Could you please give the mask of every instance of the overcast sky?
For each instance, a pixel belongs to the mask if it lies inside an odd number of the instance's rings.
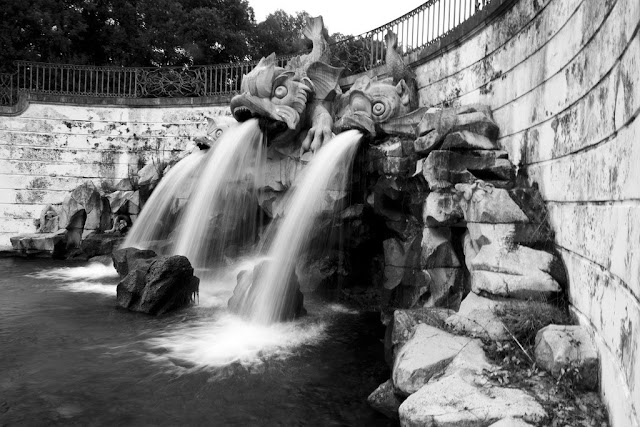
[[[254,10],[256,22],[263,21],[267,15],[278,9],[282,9],[291,15],[299,11],[306,11],[312,16],[322,15],[326,26],[330,33],[339,32],[345,34],[357,35],[382,25],[408,12],[422,4],[426,0],[396,0],[390,1],[334,0],[248,0]]]

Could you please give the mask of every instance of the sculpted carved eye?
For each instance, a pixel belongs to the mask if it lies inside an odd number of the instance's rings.
[[[282,85],[281,85],[277,87],[274,92],[274,96],[275,96],[280,99],[284,98],[288,94],[288,90],[286,86]]]
[[[377,116],[383,115],[385,113],[386,109],[386,107],[383,102],[377,102],[373,105],[372,110],[373,114]]]
[[[221,136],[223,132],[223,131],[224,130],[219,128],[214,131],[214,136],[217,138]]]
[[[357,111],[369,112],[371,107],[369,102],[367,98],[363,97],[353,97],[350,103],[351,107],[354,112]]]

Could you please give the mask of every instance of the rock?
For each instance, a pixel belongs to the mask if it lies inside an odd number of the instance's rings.
[[[506,246],[511,246],[517,243],[529,245],[542,242],[548,242],[553,241],[553,233],[549,226],[545,224],[522,223],[500,224],[490,224],[486,223],[468,222],[467,227],[470,237],[477,252],[483,246],[487,244],[495,243]]]
[[[54,233],[37,233],[14,236],[9,239],[14,250],[26,255],[35,255],[58,256],[64,254],[66,247],[66,242],[67,230],[62,229]]]
[[[421,301],[428,292],[429,290],[429,286],[423,286],[405,285],[402,283],[395,287],[391,292],[387,302],[388,306],[392,308],[413,308],[419,305],[422,305]]]
[[[512,199],[508,190],[495,187],[482,181],[478,181],[472,184],[456,184],[457,199],[459,202],[460,209],[467,223],[474,222],[498,224],[503,223],[527,223],[531,222],[529,218],[516,202]]]
[[[446,191],[430,192],[426,199],[423,211],[423,222],[428,226],[434,227],[446,225],[455,225],[460,223],[464,217],[464,213],[460,206],[458,194]]]
[[[418,324],[412,336],[399,350],[393,366],[392,377],[394,385],[398,392],[406,396],[416,392],[422,387],[435,375],[442,373],[453,359],[472,339],[453,335],[434,327],[424,324]]]
[[[430,269],[430,268],[453,267],[460,267],[460,263],[456,255],[451,242],[451,232],[449,228],[443,227],[425,227],[423,231],[421,243],[420,267]]]
[[[134,265],[137,261],[156,257],[156,253],[151,250],[143,250],[131,247],[115,250],[112,253],[113,264],[120,277],[123,278],[132,270]]]
[[[456,121],[451,129],[451,133],[463,131],[467,131],[479,135],[483,136],[492,141],[496,140],[499,134],[499,128],[490,116],[485,112],[478,111],[474,112],[459,114],[456,117]]]
[[[420,252],[421,235],[417,233],[405,242],[397,238],[388,239],[383,241],[383,247],[385,258],[385,265],[400,267],[420,267]]]
[[[431,190],[439,190],[452,187],[456,184],[463,183],[473,183],[479,179],[484,179],[496,186],[504,187],[510,186],[515,178],[515,168],[508,159],[498,158],[494,151],[474,151],[475,155],[457,153],[452,151],[437,150],[431,152],[422,165],[422,172]]]
[[[510,338],[504,324],[496,314],[496,311],[508,304],[508,302],[496,301],[479,296],[473,292],[470,292],[461,303],[459,311],[446,319],[446,325],[457,333],[468,335],[475,337],[484,338],[495,340],[502,340]]]
[[[159,165],[154,162],[150,162],[137,172],[139,186],[148,186],[152,185],[156,183],[160,180],[160,172],[164,167],[161,162]]]
[[[427,270],[431,279],[429,289],[429,297],[424,303],[424,307],[433,307],[437,306],[444,307],[457,308],[460,303],[463,288],[463,273],[461,268],[432,268]]]
[[[440,148],[441,150],[460,149],[473,150],[477,149],[484,150],[499,150],[499,147],[497,143],[492,141],[485,136],[466,131],[450,132],[446,137],[443,144]]]
[[[99,234],[92,232],[81,242],[80,247],[81,251],[85,253],[87,257],[91,258],[100,255],[106,255],[110,254],[119,247],[124,240],[124,236],[112,234]]]
[[[556,377],[560,376],[563,370],[569,371],[568,378],[576,380],[579,385],[587,389],[596,390],[598,385],[599,373],[598,353],[587,331],[582,326],[562,325],[548,325],[537,332],[535,343],[535,353],[536,363]],[[571,374],[574,368],[580,375]]]
[[[400,285],[412,288],[424,288],[426,292],[430,286],[432,276],[425,270],[413,267],[401,267],[385,265],[383,275],[383,287],[386,289],[391,290]]]
[[[540,301],[546,301],[556,296],[563,290],[558,283],[548,274],[541,272],[525,275],[518,275],[485,271],[471,271],[471,283],[472,291],[479,294],[485,292],[493,295],[526,300],[529,299]]]
[[[114,189],[117,191],[133,191],[137,186],[137,182],[133,179],[129,178],[126,178],[122,179],[116,184]]]
[[[415,393],[411,395],[400,405],[399,412],[401,426],[406,427],[438,426],[442,427],[463,426],[485,426],[507,417],[522,419],[528,422],[537,423],[541,422],[547,415],[541,405],[532,397],[524,391],[516,389],[487,386],[486,381],[478,383],[466,380],[463,375],[454,374],[445,376],[424,386]]]
[[[121,307],[134,311],[150,314],[159,315],[187,306],[194,301],[199,289],[199,278],[193,276],[193,269],[188,259],[184,256],[177,255],[173,256],[162,256],[151,259],[149,263],[137,264],[122,280],[117,287],[117,304]]]
[[[400,397],[394,393],[394,388],[391,380],[388,380],[382,384],[373,392],[368,396],[367,401],[372,408],[388,417],[392,419],[398,419],[398,409],[402,401]]]
[[[108,200],[102,197],[92,181],[87,181],[74,189],[70,194],[65,197],[60,210],[59,227],[70,229],[80,229],[79,234],[82,234],[82,230],[104,231],[110,228],[110,209]],[[82,216],[84,216],[84,220],[76,221]]]
[[[490,425],[489,427],[534,427],[534,425],[526,422],[521,419],[510,417],[501,420]]]
[[[313,292],[319,289],[323,289],[331,285],[336,284],[347,277],[348,273],[341,261],[345,255],[335,252],[322,257],[303,256],[296,265],[295,272],[301,291],[306,292]]]
[[[250,317],[253,314],[255,299],[254,295],[260,282],[259,278],[264,276],[269,261],[261,261],[251,269],[241,271],[237,277],[237,284],[232,296],[228,302],[228,307],[230,311],[234,312],[246,317]],[[294,271],[287,283],[287,287],[282,298],[283,302],[278,317],[275,321],[285,321],[297,318],[306,314],[303,304],[304,296],[301,291]]]
[[[442,308],[431,307],[429,308],[403,309],[394,310],[392,319],[388,324],[385,333],[385,359],[389,364],[393,364],[395,350],[400,347],[411,338],[417,325],[422,324],[426,324],[441,329],[445,327],[445,320],[453,314],[453,310]]]
[[[524,276],[534,276],[543,273],[562,283],[566,283],[566,274],[561,260],[553,254],[520,245],[511,245],[489,244],[482,247],[470,263],[472,272],[481,270],[490,272]]]

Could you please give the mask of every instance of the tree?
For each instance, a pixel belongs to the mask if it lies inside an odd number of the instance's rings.
[[[287,14],[284,10],[278,10],[268,15],[265,20],[257,24],[251,40],[252,47],[251,51],[255,59],[267,56],[274,51],[277,55],[284,55],[291,54],[303,51],[311,47],[311,42],[305,39],[302,33],[302,30],[305,24],[305,18],[310,15],[306,12],[298,12],[295,16]]]

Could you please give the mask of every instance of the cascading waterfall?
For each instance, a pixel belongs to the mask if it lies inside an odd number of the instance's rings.
[[[162,253],[161,248],[157,246],[158,241],[167,238],[173,224],[166,224],[177,215],[181,201],[187,199],[192,191],[204,159],[208,153],[198,150],[189,155],[172,167],[159,183],[146,203],[138,218],[133,225],[121,247],[135,247],[141,249],[153,249]]]
[[[227,255],[235,255],[231,252],[238,245],[252,243],[256,236],[257,220],[257,188],[262,177],[265,159],[262,137],[257,120],[252,119],[225,132],[205,161],[195,189],[191,195],[177,229],[175,244],[171,253],[186,256],[195,268],[207,268]]]
[[[245,293],[239,307],[241,313],[256,322],[269,323],[280,320],[283,312],[291,302],[291,289],[290,282],[298,258],[313,235],[313,227],[321,213],[331,206],[336,194],[345,194],[349,183],[354,158],[362,135],[357,131],[351,130],[338,135],[321,148],[298,179],[285,203],[285,217],[278,223],[273,223],[277,229],[272,233],[268,231],[266,235],[273,235],[272,239],[264,244],[261,252],[266,255],[267,262],[265,269],[261,274],[255,275],[251,291]]]

